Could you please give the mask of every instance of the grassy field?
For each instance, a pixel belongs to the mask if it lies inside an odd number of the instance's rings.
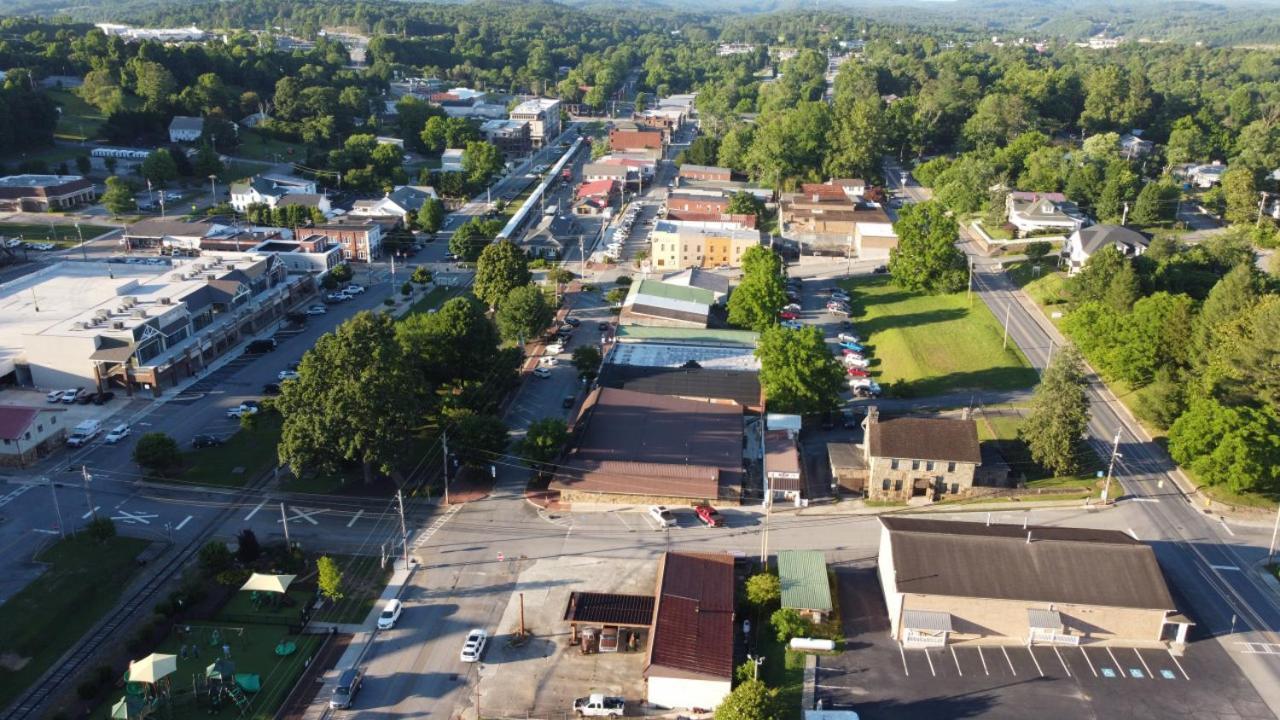
[[[1093,487],[1097,481],[1095,475],[1097,470],[1105,469],[1101,461],[1093,451],[1081,442],[1077,450],[1081,467],[1079,474],[1064,476],[1056,476],[1033,461],[1026,445],[1018,436],[1018,430],[1023,422],[1019,415],[982,413],[977,416],[978,437],[980,441],[993,443],[1012,469],[1014,477],[1024,479],[1028,488],[1066,488]]]
[[[240,429],[221,446],[191,450],[183,455],[187,468],[181,479],[185,482],[213,486],[240,487],[270,469],[277,460],[276,450],[280,437],[282,419],[275,413],[264,413],[252,430]],[[242,468],[242,472],[236,472],[236,468]]]
[[[74,93],[66,90],[49,90],[45,93],[62,109],[55,135],[56,139],[77,141],[97,138],[99,130],[106,118],[98,109],[90,105]]]
[[[53,242],[60,245],[73,245],[78,243],[82,233],[85,241],[116,229],[112,227],[86,224],[81,224],[79,232],[74,225],[62,224],[47,224],[0,223],[0,235],[7,237],[21,237],[24,241],[35,242]]]
[[[269,720],[284,701],[305,668],[305,664],[319,646],[322,636],[316,635],[291,636],[283,626],[236,623],[191,623],[191,634],[181,639],[175,632],[168,635],[155,652],[179,655],[178,668],[173,676],[172,717],[251,718],[255,720]],[[221,646],[224,642],[229,646],[235,673],[255,674],[259,676],[261,691],[247,695],[250,702],[243,716],[229,702],[218,712],[213,712],[204,699],[197,701],[193,694],[193,677],[204,677],[206,667],[222,656]],[[116,691],[88,717],[98,720],[110,718],[111,705],[119,700],[123,691]],[[277,643],[286,640],[296,644],[296,651],[284,657],[275,654]],[[199,657],[180,657],[183,644],[199,646]],[[216,644],[212,643],[215,630],[218,634]],[[162,709],[159,716],[166,717]]]
[[[1053,270],[1051,261],[1043,261],[1039,262],[1040,271],[1036,270],[1033,263],[1029,261],[1022,261],[1011,266],[1007,272],[1011,279],[1042,308],[1068,302],[1065,273]]]
[[[0,706],[5,706],[44,672],[107,611],[113,607],[132,576],[139,568],[133,559],[149,545],[145,540],[117,536],[102,544],[80,536],[60,541],[41,554],[37,560],[50,565],[44,573],[0,607],[0,653],[6,670],[0,673]]]
[[[918,397],[965,389],[1007,390],[1029,387],[1038,380],[1037,374],[1013,342],[1002,349],[1002,326],[977,297],[966,303],[964,292],[931,296],[900,290],[885,277],[842,281],[853,297],[853,323],[872,351],[871,372],[875,378],[895,395]]]
[[[409,314],[413,314],[425,312],[437,308],[453,295],[455,288],[443,286],[435,286],[411,306]]]
[[[251,129],[242,129],[239,134],[240,144],[231,154],[236,157],[273,162],[303,161],[305,157],[305,148],[300,145],[274,139]]]

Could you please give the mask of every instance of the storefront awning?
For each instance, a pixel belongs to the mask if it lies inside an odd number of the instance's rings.
[[[950,613],[935,611],[905,610],[903,614],[902,625],[904,629],[948,633],[953,632]]]
[[[1061,616],[1057,611],[1034,608],[1028,608],[1028,624],[1030,629],[1041,629],[1061,631],[1063,627]]]

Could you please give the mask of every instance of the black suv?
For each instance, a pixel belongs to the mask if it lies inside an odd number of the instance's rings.
[[[203,434],[192,437],[192,448],[203,448],[219,446],[223,443],[222,439],[214,435]]]
[[[270,352],[275,350],[277,346],[277,341],[273,338],[267,338],[250,341],[246,347],[246,353],[253,354],[261,354]]]

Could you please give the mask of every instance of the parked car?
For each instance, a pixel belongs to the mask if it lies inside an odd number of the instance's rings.
[[[398,620],[402,612],[402,602],[398,599],[392,598],[386,604],[377,621],[377,628],[383,630],[392,629]]]
[[[101,432],[101,425],[99,421],[95,420],[86,420],[77,425],[73,428],[69,437],[67,438],[66,443],[69,447],[78,448],[87,444]]]
[[[481,658],[487,642],[487,633],[482,629],[477,628],[469,631],[460,654],[460,660],[463,662],[478,662]]]
[[[237,406],[227,410],[227,418],[239,418],[248,415],[254,415],[258,413],[260,409],[259,403],[255,401],[246,401]]]
[[[568,395],[563,398],[562,403],[562,407],[566,409],[572,408],[576,401],[576,397],[573,395]]]
[[[104,438],[105,444],[116,444],[122,440],[130,434],[131,429],[128,424],[120,424],[112,429]]]
[[[888,273],[888,269],[886,265],[880,265],[873,268],[872,273],[875,274],[884,274]]]
[[[854,351],[854,352],[861,353],[865,351],[865,347],[857,342],[847,341],[841,341],[839,344],[842,348]]]
[[[724,523],[723,518],[715,508],[709,505],[704,505],[695,506],[695,511],[699,519],[708,527],[721,527]]]
[[[62,395],[61,402],[65,404],[74,404],[87,391],[82,387],[80,388],[65,390]]]
[[[864,378],[869,377],[869,373],[865,368],[854,365],[855,366],[847,366],[846,371],[847,375],[851,377]]]
[[[865,369],[869,368],[869,361],[863,357],[850,355],[852,356],[844,356],[842,359],[842,365],[847,368],[860,368]]]
[[[307,308],[304,315],[311,316],[315,316],[327,314],[327,309],[322,305],[312,305]]]
[[[352,283],[341,289],[343,293],[349,296],[359,295],[364,293],[366,289],[361,285]]]
[[[268,383],[263,386],[262,391],[264,395],[278,395],[281,391],[281,386],[277,383]]]
[[[557,355],[564,352],[564,345],[560,342],[548,344],[544,349],[544,354],[551,355]]]
[[[858,335],[850,333],[841,332],[837,336],[837,340],[841,342],[847,342],[860,343],[861,339]]]
[[[289,380],[297,379],[300,377],[298,371],[291,369],[287,369],[279,372],[277,376],[279,381],[283,382]]]
[[[533,375],[539,378],[544,379],[549,379],[551,376],[551,371],[546,367],[539,366],[533,370]]]
[[[560,326],[557,331],[557,335],[562,337],[566,337],[570,336],[574,332],[575,326],[567,323]]]
[[[112,391],[103,391],[94,395],[92,401],[94,405],[101,405],[115,398],[115,393]]]
[[[598,693],[594,693],[589,696],[574,699],[573,708],[578,717],[604,717],[608,716],[623,717],[625,710],[625,698],[614,696],[608,696]]]
[[[578,318],[571,316],[567,316],[565,319],[565,323],[569,324],[575,328],[580,326],[581,322]]]
[[[339,292],[329,292],[324,297],[325,302],[333,304],[344,302],[350,299],[346,294]]]
[[[797,320],[798,316],[796,313],[784,310],[778,313],[778,317],[784,320]]]
[[[246,353],[255,354],[260,354],[270,352],[275,350],[277,346],[277,341],[273,338],[267,338],[263,339],[257,339],[249,342],[246,348]]]
[[[454,262],[458,261],[460,259],[459,256],[451,252],[446,252],[443,257],[445,261]]]
[[[611,324],[607,321],[602,321],[597,325],[597,329],[602,332],[610,330]]]
[[[217,436],[206,434],[199,434],[192,437],[192,447],[198,449],[218,446],[222,444],[223,440]]]
[[[781,327],[792,330],[799,330],[803,328],[803,324],[796,320],[784,320],[780,323]]]
[[[675,517],[667,507],[660,505],[653,505],[648,508],[648,514],[651,519],[658,524],[660,528],[665,528],[672,527],[676,525]]]
[[[783,310],[789,312],[797,313],[801,312],[802,308],[798,303],[790,303],[782,308]]]
[[[348,668],[341,673],[332,694],[329,705],[331,709],[347,709],[351,707],[355,697],[362,686],[363,672],[357,668]]]
[[[58,403],[60,402],[65,391],[61,390],[54,390],[47,393],[46,397],[46,401],[50,403]]]

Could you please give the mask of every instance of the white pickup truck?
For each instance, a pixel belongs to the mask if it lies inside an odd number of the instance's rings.
[[[623,716],[625,708],[625,701],[623,697],[608,696],[598,693],[575,699],[573,706],[574,712],[580,717]]]

